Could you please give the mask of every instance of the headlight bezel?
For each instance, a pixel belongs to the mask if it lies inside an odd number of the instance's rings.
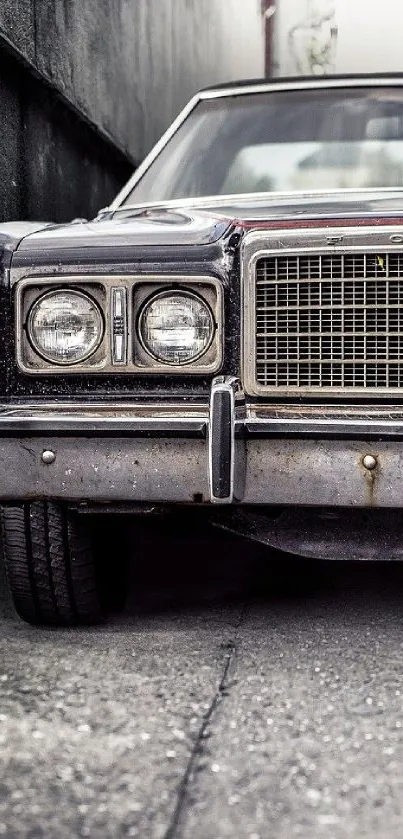
[[[53,366],[67,368],[73,367],[83,364],[97,352],[103,340],[105,332],[105,318],[101,308],[97,301],[86,291],[76,288],[55,287],[41,294],[31,305],[27,315],[25,327],[27,336],[33,350],[42,359]],[[98,322],[100,330],[95,344],[88,349],[80,358],[72,360],[66,360],[61,357],[56,360],[49,354],[40,348],[34,337],[33,330],[33,320],[40,305],[46,300],[57,295],[69,295],[83,299],[91,304],[98,318]]]
[[[198,294],[186,288],[173,286],[169,288],[158,291],[154,291],[142,304],[137,315],[136,329],[138,338],[143,348],[153,361],[166,367],[173,368],[184,369],[190,365],[194,365],[204,357],[213,343],[217,327],[213,312],[207,300]],[[190,358],[183,361],[172,362],[163,358],[151,350],[144,338],[142,326],[144,318],[150,306],[156,301],[175,296],[187,299],[194,300],[201,304],[207,312],[210,323],[210,334],[209,339],[205,346],[197,353]]]
[[[73,273],[61,271],[57,277],[51,270],[38,276],[23,269],[15,269],[12,279],[12,289],[15,307],[16,357],[17,366],[22,373],[32,376],[70,376],[103,374],[140,376],[153,375],[179,377],[192,376],[204,376],[217,373],[222,368],[224,345],[224,288],[222,280],[212,275],[157,273],[128,274],[114,273]],[[28,315],[34,303],[45,294],[58,291],[76,290],[88,296],[98,304],[104,319],[104,334],[99,347],[82,361],[66,364],[49,361],[41,356],[28,339],[26,326]],[[154,359],[143,346],[139,338],[137,328],[138,314],[144,303],[158,293],[172,291],[188,294],[195,294],[210,308],[215,326],[213,338],[207,350],[196,359],[185,364],[172,365]],[[116,351],[117,340],[124,349],[123,356]],[[117,294],[120,302],[116,307]],[[121,295],[123,289],[123,306]]]

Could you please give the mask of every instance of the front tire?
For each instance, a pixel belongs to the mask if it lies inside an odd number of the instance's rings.
[[[17,612],[25,620],[33,624],[70,626],[81,624],[93,624],[102,619],[90,530],[88,524],[61,504],[39,501],[0,507],[2,526],[4,561],[12,597]]]

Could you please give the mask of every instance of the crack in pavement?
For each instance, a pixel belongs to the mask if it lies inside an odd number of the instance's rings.
[[[196,765],[203,752],[203,743],[207,738],[207,733],[218,706],[223,698],[227,696],[230,685],[228,678],[232,664],[237,652],[237,646],[236,641],[231,640],[222,643],[221,647],[228,650],[219,683],[208,709],[202,717],[202,721],[193,745],[179,789],[176,802],[171,821],[163,839],[174,839],[182,821],[182,817],[189,794],[190,785],[196,770]],[[235,627],[237,632],[244,618],[244,608]]]

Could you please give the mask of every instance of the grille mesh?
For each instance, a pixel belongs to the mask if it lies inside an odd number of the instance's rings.
[[[351,390],[365,388],[398,388],[403,386],[403,281],[403,254],[398,253],[380,254],[285,256],[259,258],[256,269],[256,378],[259,385],[268,388],[296,388],[305,389],[318,388]]]

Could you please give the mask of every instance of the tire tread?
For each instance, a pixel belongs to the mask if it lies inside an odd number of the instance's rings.
[[[15,608],[22,618],[33,624],[66,625],[95,623],[100,620],[100,606],[91,538],[88,526],[61,505],[50,501],[36,501],[23,504],[4,505],[0,508],[5,566]]]

